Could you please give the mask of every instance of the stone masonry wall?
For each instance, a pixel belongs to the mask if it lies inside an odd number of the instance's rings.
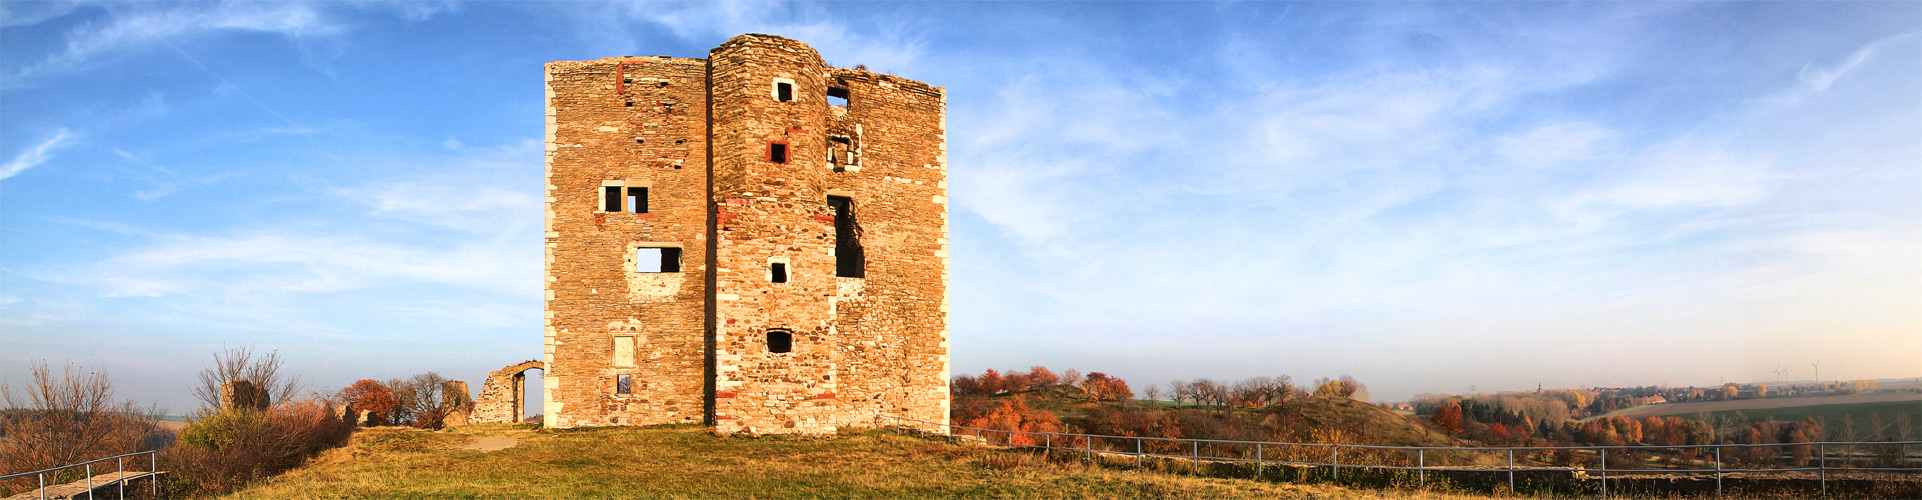
[[[838,427],[896,423],[880,414],[944,423],[948,407],[945,101],[942,89],[889,75],[828,67],[814,50],[797,41],[765,35],[742,35],[711,51],[708,59],[632,57],[548,63],[546,424],[555,427],[708,421],[719,432],[776,433],[833,433]],[[829,196],[850,198],[864,257],[865,277],[837,277],[836,212]],[[636,273],[635,247],[680,247],[680,272]],[[605,187],[647,187],[649,213],[605,210]],[[770,331],[790,334],[792,352],[772,352]],[[844,107],[829,103],[830,88],[849,96]],[[777,82],[791,83],[790,100],[778,99]],[[618,394],[618,376],[629,375],[629,394]],[[772,155],[775,143],[787,148],[785,161]],[[774,280],[777,263],[787,280]]]
[[[706,202],[706,65],[704,61],[655,57],[622,57],[580,62],[548,63],[547,317],[545,355],[550,370],[544,374],[544,423],[556,427],[697,422],[703,419]],[[647,213],[607,209],[603,197],[607,184],[648,188]],[[679,272],[637,273],[637,248],[677,248],[681,252]],[[631,343],[632,359],[615,360],[617,341]],[[616,384],[620,375],[630,376],[630,394],[617,394]]]

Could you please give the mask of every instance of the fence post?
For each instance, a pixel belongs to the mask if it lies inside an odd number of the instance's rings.
[[[1721,497],[1723,493],[1722,480],[1722,468],[1721,447],[1717,446],[1715,449],[1717,497]]]
[[[1339,481],[1339,445],[1334,443],[1331,447],[1332,460],[1331,463],[1333,480]]]
[[[125,493],[126,477],[124,466],[124,456],[117,458],[117,474],[119,482],[118,486],[119,492],[119,499],[124,500],[126,497]]]
[[[1818,445],[1819,465],[1818,464],[1820,478],[1822,495],[1826,498],[1826,452],[1825,445]]]
[[[1514,464],[1514,449],[1507,449],[1508,459],[1508,469],[1509,489],[1511,494],[1515,493]]]
[[[1051,440],[1052,432],[1044,433],[1044,450],[1046,450],[1048,455],[1051,455]]]
[[[1263,468],[1263,443],[1257,441],[1257,480],[1261,479]]]
[[[1199,441],[1191,441],[1193,448],[1192,454],[1193,470],[1198,477],[1199,473]]]
[[[39,491],[39,500],[46,500],[45,493],[44,488],[45,490],[44,472],[36,474],[39,484],[38,493]]]
[[[151,496],[157,499],[159,497],[157,491],[158,486],[157,465],[157,452],[149,452],[150,460],[150,474],[149,478],[150,484],[150,492]]]
[[[1136,437],[1135,441],[1137,446],[1136,455],[1136,468],[1138,469],[1142,468],[1142,456],[1143,452],[1142,445],[1142,440],[1140,437]]]
[[[1425,488],[1425,449],[1418,449],[1418,488]]]
[[[91,465],[90,463],[85,466],[85,472],[87,479],[87,481],[89,500],[93,500],[95,496],[93,492],[93,483],[91,475]]]
[[[1095,456],[1092,453],[1092,443],[1094,435],[1091,434],[1084,436],[1085,441],[1084,442],[1086,453],[1088,460],[1092,462]]]
[[[1601,494],[1602,499],[1607,499],[1606,464],[1606,452],[1607,448],[1599,448],[1600,462]]]

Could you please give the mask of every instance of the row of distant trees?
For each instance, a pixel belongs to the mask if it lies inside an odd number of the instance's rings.
[[[369,425],[403,425],[440,430],[444,425],[444,419],[462,403],[468,400],[468,394],[449,394],[444,392],[445,384],[449,380],[435,372],[430,371],[405,379],[394,378],[383,382],[370,379],[362,379],[337,392],[334,398],[356,411],[366,411]]]

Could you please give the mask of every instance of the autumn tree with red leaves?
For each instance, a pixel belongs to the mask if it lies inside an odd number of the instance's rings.
[[[392,419],[401,404],[388,387],[380,382],[370,379],[362,379],[340,392],[338,398],[350,404],[354,410],[371,411],[370,420],[377,424],[395,424]]]

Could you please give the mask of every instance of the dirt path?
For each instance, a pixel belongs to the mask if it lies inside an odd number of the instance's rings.
[[[1770,409],[1821,405],[1867,403],[1898,401],[1914,401],[1922,405],[1922,394],[1910,392],[1875,392],[1834,396],[1764,398],[1659,404],[1640,407],[1616,414],[1624,417],[1639,418],[1654,416],[1689,415],[1698,413],[1737,410]]]
[[[518,440],[513,438],[479,437],[472,442],[462,445],[460,449],[488,452],[507,449],[518,445]]]

